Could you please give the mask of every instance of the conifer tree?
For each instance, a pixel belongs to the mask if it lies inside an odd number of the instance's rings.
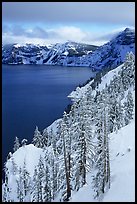
[[[44,162],[42,157],[41,154],[39,159],[38,166],[38,196],[39,194],[38,198],[39,196],[39,201],[37,202],[43,202],[43,184],[44,170]]]
[[[14,152],[18,150],[20,146],[20,145],[18,137],[15,137],[14,146],[13,151],[14,149]]]
[[[43,139],[42,141],[43,138],[39,130],[38,129],[37,125],[36,128],[34,132],[34,138],[33,136],[32,144],[35,144],[33,145],[39,148],[43,148],[44,144],[43,143]]]
[[[24,192],[24,196],[26,196],[30,194],[31,185],[30,184],[30,175],[26,168],[26,163],[24,159],[24,162],[22,172],[23,186]]]
[[[43,146],[42,144],[41,146],[42,148],[46,148],[48,145],[49,136],[47,130],[48,129],[44,129],[43,133],[41,138]]]
[[[39,202],[39,189],[37,188],[39,188],[38,173],[37,169],[35,166],[34,172],[32,184],[31,194],[32,196],[32,202]]]
[[[4,192],[3,193],[5,202],[11,202],[11,197],[10,192],[11,194],[11,188],[9,184],[9,171],[7,167],[6,168],[6,164],[4,169],[5,173],[5,179]]]
[[[124,112],[125,116],[125,125],[128,125],[131,119],[133,119],[133,110],[134,104],[132,94],[130,90],[129,90],[127,95],[126,100],[124,103],[124,107],[125,113]]]
[[[17,185],[17,197],[19,201],[20,202],[24,202],[24,196],[25,198],[24,193],[24,188],[22,174],[22,170],[20,166],[19,171],[19,177],[17,181],[16,179]]]

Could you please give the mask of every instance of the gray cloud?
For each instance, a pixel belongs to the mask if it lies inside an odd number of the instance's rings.
[[[70,22],[76,22],[103,23],[129,24],[129,25],[134,26],[135,22],[135,3],[133,2],[39,2],[3,2],[2,5],[2,14],[3,22],[9,22],[13,23],[20,22],[35,22],[33,23],[42,22],[42,23],[49,22],[60,22],[65,23]]]
[[[45,30],[42,28],[38,26],[34,27],[30,29],[26,29],[22,26],[18,25],[14,25],[10,26],[4,24],[3,26],[2,24],[2,29],[3,35],[5,34],[9,34],[11,36],[21,36],[31,38],[41,38],[39,39],[45,38],[49,38],[49,39],[54,37],[55,38],[59,37],[58,33],[55,31],[51,31]]]

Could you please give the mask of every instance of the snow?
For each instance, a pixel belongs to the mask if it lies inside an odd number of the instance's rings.
[[[67,56],[69,54],[68,51],[66,51],[62,54],[65,55]]]
[[[104,195],[102,202],[134,202],[135,200],[135,108],[134,110],[134,116],[132,121],[126,126],[122,128],[116,133],[116,132],[112,133],[109,135],[110,141],[110,157],[111,179],[111,187]],[[91,180],[91,174],[90,172],[87,176],[87,184],[77,192],[73,192],[73,194],[70,200],[70,202],[96,202],[98,201],[94,199],[94,194],[92,185]],[[104,88],[106,84],[109,84],[114,75],[117,75],[118,71],[122,68],[123,64],[121,65],[115,69],[109,72],[104,76],[102,78],[101,85],[100,83],[97,90],[101,90],[100,91]],[[68,96],[69,97],[74,101],[78,100],[85,95],[88,89],[88,88],[92,82],[89,82],[86,86],[79,88],[79,87]],[[135,105],[135,91],[133,91],[133,88],[128,89],[131,91],[133,95],[134,103]],[[125,92],[125,96],[126,97],[128,90]],[[93,93],[95,92],[94,90]],[[124,101],[125,98],[123,100]]]
[[[79,53],[78,49],[76,49],[81,47],[81,43],[78,44],[74,42],[58,43],[51,45],[46,45],[46,46],[49,50],[50,51],[45,50],[45,53],[42,51],[40,60],[35,57],[34,62],[37,64],[42,64],[53,65],[58,64],[56,65],[71,66],[81,66],[94,68],[94,70],[100,70],[104,68],[109,66],[113,68],[114,68],[120,64],[125,60],[126,53],[130,51],[134,52],[135,54],[135,44],[134,42],[135,34],[134,30],[128,29],[127,31],[126,29],[120,33],[119,37],[115,37],[114,39],[107,43],[99,47],[95,50],[88,50],[85,46],[84,50],[85,54],[76,57],[75,55],[71,57],[68,55],[69,51],[69,49],[73,49],[75,53]],[[13,61],[11,62],[10,55],[12,54],[7,50],[9,49],[3,47],[3,63],[9,64],[9,63],[13,64],[17,62]],[[33,48],[37,47],[40,51],[40,45],[24,44],[26,45],[22,45],[26,48],[26,51],[32,53],[32,48]],[[14,45],[14,47],[16,47],[18,51],[20,50],[22,46],[18,44]],[[9,52],[9,56],[7,59],[7,54],[4,56],[4,50]],[[31,64],[29,60],[27,61],[23,61],[23,64]],[[44,59],[48,59],[47,60],[46,62],[41,61]],[[39,51],[38,51],[37,55],[39,55]],[[23,58],[22,54],[20,57]],[[127,38],[129,40],[126,42]],[[19,61],[17,61],[18,65]]]
[[[116,132],[112,133],[109,135],[110,141],[110,146],[109,144],[110,152],[110,157],[111,179],[111,186],[109,190],[105,193],[102,201],[100,202],[135,202],[135,109],[134,111],[134,116],[132,121],[126,126],[122,128],[116,133]],[[91,179],[92,174],[90,172],[87,176],[87,184],[83,187],[77,192],[74,192],[70,200],[70,202],[98,202],[98,201],[94,199],[94,194]],[[135,92],[132,91],[134,100],[135,103]]]
[[[109,190],[105,193],[102,202],[135,202],[135,122],[133,119],[132,122],[128,125],[119,130],[118,133],[114,133],[110,134],[110,158],[111,178],[111,186]],[[87,184],[77,192],[74,192],[70,200],[70,202],[96,202],[98,201],[94,199],[94,195],[93,188],[91,182],[91,175],[90,173],[88,174],[89,180],[87,177]],[[130,147],[130,152],[129,150]]]
[[[110,189],[105,192],[101,201],[100,199],[99,202],[135,202],[135,107],[134,109],[134,114],[133,118],[127,126],[123,127],[119,130],[110,134],[109,136],[110,164],[111,174],[110,180],[111,184],[110,185]],[[38,163],[40,156],[44,157],[44,151],[40,148],[35,147],[32,143],[19,148],[13,155],[14,160],[18,167],[23,167],[25,160],[26,164],[26,168],[32,178],[34,171],[35,167]],[[73,192],[69,202],[97,202],[99,201],[94,199],[95,193],[94,195],[92,180],[92,175],[95,173],[92,171],[87,174],[87,183],[78,191]],[[102,78],[101,82],[98,87],[98,88],[93,91],[93,95],[97,90],[101,90],[106,87],[104,86],[110,83],[110,78],[111,80],[116,73],[116,76],[118,72],[122,67],[124,65],[120,65],[120,66],[113,70],[109,72],[104,76]],[[88,84],[81,88],[77,87],[75,91],[71,92],[68,97],[75,101],[79,100],[80,98],[85,96],[92,82],[91,80]],[[13,189],[13,197],[16,202],[16,179],[19,175],[18,174],[14,175],[10,173],[9,180],[9,184]],[[47,129],[48,133],[52,130],[55,136],[58,130],[58,127],[62,119],[58,119],[51,124]],[[9,159],[6,164],[6,165],[11,173],[12,171],[12,166],[11,159]],[[134,103],[135,105],[135,92],[131,86],[130,89],[133,95]],[[125,93],[125,97],[126,97],[128,90]],[[59,201],[57,197],[55,201]]]
[[[13,157],[15,162],[20,169],[20,167],[22,168],[24,164],[24,160],[26,163],[26,168],[27,170],[30,174],[30,176],[33,176],[35,166],[37,165],[40,157],[40,155],[44,156],[44,153],[42,149],[36,147],[32,144],[30,144],[19,148],[14,154],[13,152]],[[11,159],[9,159],[6,165],[10,170],[11,164]]]
[[[54,121],[51,125],[47,127],[47,132],[50,132],[52,128],[53,134],[55,134],[55,136],[58,130],[58,127],[62,120],[63,119],[58,119]]]
[[[80,88],[81,87],[77,87],[76,90],[71,92],[68,96],[69,99],[70,97],[73,102],[78,100],[84,96],[88,90],[88,89],[94,80],[94,79],[91,81],[86,85]],[[106,85],[110,84],[110,80],[114,77],[113,76],[117,74],[121,68],[122,68],[123,64],[119,66],[115,69],[110,71],[104,76],[102,78],[101,82],[96,90],[100,91],[104,89],[106,84],[108,84]],[[92,93],[94,96],[95,92],[95,91],[93,91]]]
[[[110,145],[112,153],[111,158],[111,186],[110,190],[106,193],[104,198],[103,201],[106,202],[110,201],[113,202],[134,202],[135,200],[135,134],[134,129],[135,131],[135,124],[133,120],[129,125],[119,130],[118,134],[113,133],[110,137]],[[129,148],[130,146],[130,151],[128,150]]]
[[[110,84],[110,80],[113,79],[114,75],[118,75],[117,74],[123,66],[124,64],[121,65],[116,68],[116,69],[109,71],[106,75],[101,78],[101,85],[100,83],[97,90],[102,91],[105,87],[106,83],[108,86]]]
[[[134,119],[126,126],[120,129],[117,134],[115,133],[110,134],[110,147],[111,173],[111,187],[109,191],[106,194],[103,200],[105,202],[111,201],[112,202],[135,202],[135,113],[134,115]],[[133,94],[134,95],[134,99],[135,99],[135,95]]]

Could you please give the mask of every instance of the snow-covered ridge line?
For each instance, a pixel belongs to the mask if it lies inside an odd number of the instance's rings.
[[[24,46],[16,45],[6,45],[2,47],[2,64],[40,64],[50,65],[71,66],[76,66],[89,67],[95,71],[101,70],[107,67],[115,68],[124,62],[126,53],[131,51],[135,54],[135,31],[131,29],[126,28],[125,30],[121,32],[113,39],[109,42],[99,47],[93,45],[81,44],[83,43],[67,42],[62,44],[60,43],[50,46],[31,45],[29,44]]]
[[[89,82],[89,83],[82,87],[77,87],[76,90],[72,91],[68,96],[68,98],[69,98],[74,102],[78,101],[80,99],[85,96],[88,90],[88,89],[92,84],[95,80],[96,79],[94,79]],[[96,91],[100,91],[105,88],[106,84],[109,85],[110,81],[113,77],[115,75],[117,75],[118,71],[125,65],[123,64],[122,64],[116,68],[115,69],[110,71],[101,78],[101,84],[100,82],[97,89],[96,87]],[[95,92],[93,89],[93,94],[94,96]]]

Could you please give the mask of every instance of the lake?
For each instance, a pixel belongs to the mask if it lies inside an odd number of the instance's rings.
[[[80,67],[64,67],[58,66],[36,65],[2,65],[2,164],[6,161],[6,157],[10,151],[13,152],[13,148],[15,137],[16,135],[20,141],[24,138],[28,139],[28,143],[31,143],[36,125],[39,129],[41,131],[48,126],[57,119],[61,117],[66,106],[70,103],[70,99],[67,98],[68,94],[75,89],[78,85],[83,83],[91,77],[94,76],[90,68]]]

